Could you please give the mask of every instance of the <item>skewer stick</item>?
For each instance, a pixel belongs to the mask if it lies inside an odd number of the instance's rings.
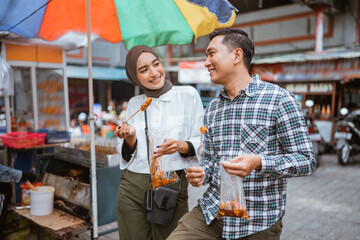
[[[205,132],[206,132],[207,128],[203,126],[201,128],[200,126],[201,138],[199,150],[200,155],[199,158],[199,165],[200,167],[201,159],[201,154],[202,156],[201,151],[202,137]]]
[[[135,115],[141,110],[141,111],[145,111],[148,106],[149,106],[152,101],[152,98],[147,98],[143,104],[141,104],[141,106],[139,110],[138,110],[131,116],[125,121],[120,125],[117,127],[118,129],[125,124]]]
[[[201,159],[201,154],[202,156],[201,151],[202,137],[203,134],[201,132],[201,138],[199,150],[200,155],[199,158],[199,165],[200,167]]]
[[[128,121],[142,109],[140,109],[136,112],[125,121],[121,124],[121,126],[127,123],[127,121]]]

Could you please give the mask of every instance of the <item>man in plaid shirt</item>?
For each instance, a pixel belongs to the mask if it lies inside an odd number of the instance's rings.
[[[204,124],[208,129],[204,136],[204,147],[201,166],[188,168],[186,177],[191,185],[198,186],[209,183],[209,187],[196,207],[180,219],[177,227],[168,239],[174,240],[193,239],[244,239],[248,240],[263,239],[280,239],[282,228],[282,221],[285,211],[287,178],[291,177],[311,175],[315,170],[316,164],[311,142],[301,109],[293,94],[275,85],[262,81],[258,75],[249,76],[250,63],[254,53],[254,45],[248,34],[239,29],[227,29],[215,30],[210,36],[211,41],[206,51],[206,57],[205,65],[209,71],[212,82],[224,86],[219,96],[212,101],[207,108],[204,117]],[[220,203],[220,159],[225,156],[230,156],[232,160],[221,164],[228,173],[239,176],[243,179],[243,184],[249,220],[241,218],[228,217],[216,218]]]

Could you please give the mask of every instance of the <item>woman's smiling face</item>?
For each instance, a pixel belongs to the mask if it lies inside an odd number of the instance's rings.
[[[137,61],[136,67],[136,71],[137,77],[141,83],[145,88],[154,90],[162,88],[164,84],[165,78],[165,71],[162,64],[161,63],[152,53],[147,52],[143,52],[139,57]]]

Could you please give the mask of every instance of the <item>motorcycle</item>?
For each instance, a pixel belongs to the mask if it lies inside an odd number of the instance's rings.
[[[322,136],[321,136],[317,127],[313,122],[312,118],[309,116],[312,114],[309,114],[309,109],[314,105],[314,102],[312,100],[308,100],[305,102],[305,106],[309,108],[304,111],[305,119],[307,125],[309,134],[310,134],[310,138],[312,142],[313,148],[315,155],[316,162],[318,168],[320,165],[320,156],[323,151],[324,147],[324,142]]]
[[[313,122],[311,118],[305,118],[308,129],[310,136],[311,141],[312,141],[313,148],[315,155],[316,162],[318,168],[320,165],[320,156],[322,152],[321,149],[323,149],[322,144],[323,146],[323,141],[321,136],[316,126]]]
[[[340,111],[341,116],[342,115],[346,117],[344,119],[337,122],[335,127],[336,131],[334,135],[335,145],[337,155],[339,164],[343,165],[347,165],[350,160],[350,156],[354,155],[360,152],[360,109],[354,110],[350,114],[347,108],[342,108]]]

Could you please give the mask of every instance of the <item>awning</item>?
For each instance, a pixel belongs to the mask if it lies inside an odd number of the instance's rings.
[[[336,49],[331,49],[321,52],[308,52],[300,53],[284,54],[269,56],[254,56],[253,61],[252,59],[252,64],[271,64],[278,63],[299,62],[320,61],[324,61],[338,59],[343,59],[360,58],[360,50],[355,48],[355,50],[343,48],[338,48]]]
[[[112,80],[114,81],[127,80],[126,72],[124,68],[115,68],[101,67],[93,66],[92,69],[92,76],[94,80]],[[67,77],[70,78],[75,78],[88,79],[88,66],[77,66],[67,65],[66,69],[67,71]]]
[[[270,81],[295,82],[320,81],[347,81],[348,79],[360,77],[360,51],[356,50],[342,49],[337,49],[335,50],[330,50],[319,53],[310,53],[290,54],[272,57],[264,57],[256,59],[252,62],[252,74],[258,73],[263,80]]]

